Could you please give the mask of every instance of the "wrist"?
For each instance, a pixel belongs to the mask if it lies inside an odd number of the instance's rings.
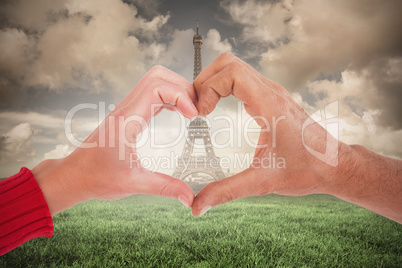
[[[52,216],[68,208],[85,201],[92,199],[85,190],[79,175],[67,156],[66,158],[60,159],[54,159],[44,160],[32,169],[32,172],[42,191]]]
[[[330,194],[345,200],[349,195],[357,195],[351,192],[354,191],[360,192],[361,188],[361,180],[362,172],[367,173],[366,161],[369,161],[370,156],[369,155],[370,151],[359,145],[347,145],[341,142],[340,145],[338,155],[338,166],[331,168],[327,168],[326,172],[327,174],[326,180],[327,182],[325,189],[325,193]],[[366,173],[366,178],[368,177]]]
[[[338,196],[345,190],[345,185],[349,185],[354,178],[358,163],[357,159],[357,155],[353,146],[347,145],[339,141],[339,145],[337,153],[337,165],[335,166],[330,165],[315,158],[315,166],[316,174],[320,182],[320,193],[324,194],[328,194]]]

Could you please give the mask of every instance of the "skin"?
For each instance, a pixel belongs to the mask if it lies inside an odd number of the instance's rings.
[[[193,83],[198,97],[197,109],[200,115],[204,116],[212,112],[220,99],[232,95],[244,103],[245,110],[255,119],[261,128],[258,145],[252,163],[249,168],[233,176],[208,184],[197,194],[192,207],[193,215],[198,216],[204,213],[210,208],[242,197],[260,195],[271,193],[293,196],[297,196],[309,194],[329,194],[359,205],[398,222],[402,224],[402,161],[389,158],[374,153],[359,145],[347,145],[328,135],[326,130],[316,123],[303,128],[304,122],[311,120],[310,116],[296,103],[282,86],[266,78],[244,62],[230,54],[224,53],[202,71]],[[270,152],[286,158],[286,168],[280,169],[262,167],[261,163],[264,157],[268,157]],[[270,120],[272,116],[285,118],[278,123],[274,133],[272,125],[268,128],[263,118]],[[308,147],[324,154],[320,159],[312,155],[303,144],[303,139]],[[272,142],[275,134],[275,146]]]
[[[91,199],[112,200],[119,199],[132,194],[146,194],[164,196],[176,198],[189,208],[193,204],[194,194],[191,188],[182,181],[160,173],[153,173],[145,169],[137,161],[130,169],[130,154],[135,153],[135,139],[147,126],[152,116],[156,115],[164,108],[171,110],[176,109],[186,117],[190,118],[196,116],[198,112],[195,107],[196,95],[192,84],[177,74],[161,66],[154,66],[134,88],[116,107],[107,117],[101,125],[85,140],[83,144],[89,144],[96,142],[97,146],[93,148],[78,148],[68,156],[62,159],[54,160],[45,160],[35,167],[32,171],[40,187],[49,206],[51,214],[54,215],[74,205]],[[125,120],[134,115],[144,120]],[[153,105],[154,109],[149,108]]]

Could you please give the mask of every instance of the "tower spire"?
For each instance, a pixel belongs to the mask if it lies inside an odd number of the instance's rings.
[[[202,70],[201,53],[201,47],[203,42],[202,37],[199,33],[198,19],[196,22],[197,27],[196,29],[196,33],[193,38],[194,52],[194,68],[193,79],[195,79],[201,71]]]

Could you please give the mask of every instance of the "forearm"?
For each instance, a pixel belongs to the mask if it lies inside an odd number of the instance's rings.
[[[402,161],[385,157],[370,151],[362,146],[356,145],[348,146],[340,142],[339,159],[339,163],[338,167],[334,168],[330,178],[334,183],[328,184],[327,193],[338,197],[344,200],[358,205],[396,221],[402,224]]]

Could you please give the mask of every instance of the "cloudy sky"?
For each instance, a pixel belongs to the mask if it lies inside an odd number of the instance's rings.
[[[272,1],[248,0],[244,1],[142,0],[34,0],[0,0],[0,177],[12,176],[22,165],[31,168],[44,159],[64,157],[74,149],[65,134],[65,119],[68,112],[80,103],[105,104],[117,104],[134,86],[150,67],[156,64],[164,65],[191,81],[193,68],[193,39],[196,18],[200,21],[200,33],[203,37],[202,59],[204,67],[221,53],[228,51],[243,59],[269,78],[282,84],[308,112],[312,113],[338,100],[339,110],[339,139],[349,144],[361,144],[379,153],[393,157],[402,158],[402,26],[402,1],[351,0],[323,1],[318,0]],[[174,140],[182,118],[175,112],[164,112],[155,119],[155,125],[146,135],[154,133],[158,143]],[[98,111],[84,111],[73,117],[73,133],[76,138],[85,138],[99,123]],[[213,115],[225,114],[235,118],[244,113],[234,98],[228,98],[219,104]],[[169,155],[170,151],[180,154],[183,146],[182,141],[168,150],[153,149],[148,141],[139,151],[144,156]],[[240,148],[216,149],[219,156],[230,155],[234,152],[252,153],[252,149],[242,144]],[[211,125],[213,131],[228,125],[222,120]],[[215,135],[217,143],[223,144],[227,135],[223,133]]]

